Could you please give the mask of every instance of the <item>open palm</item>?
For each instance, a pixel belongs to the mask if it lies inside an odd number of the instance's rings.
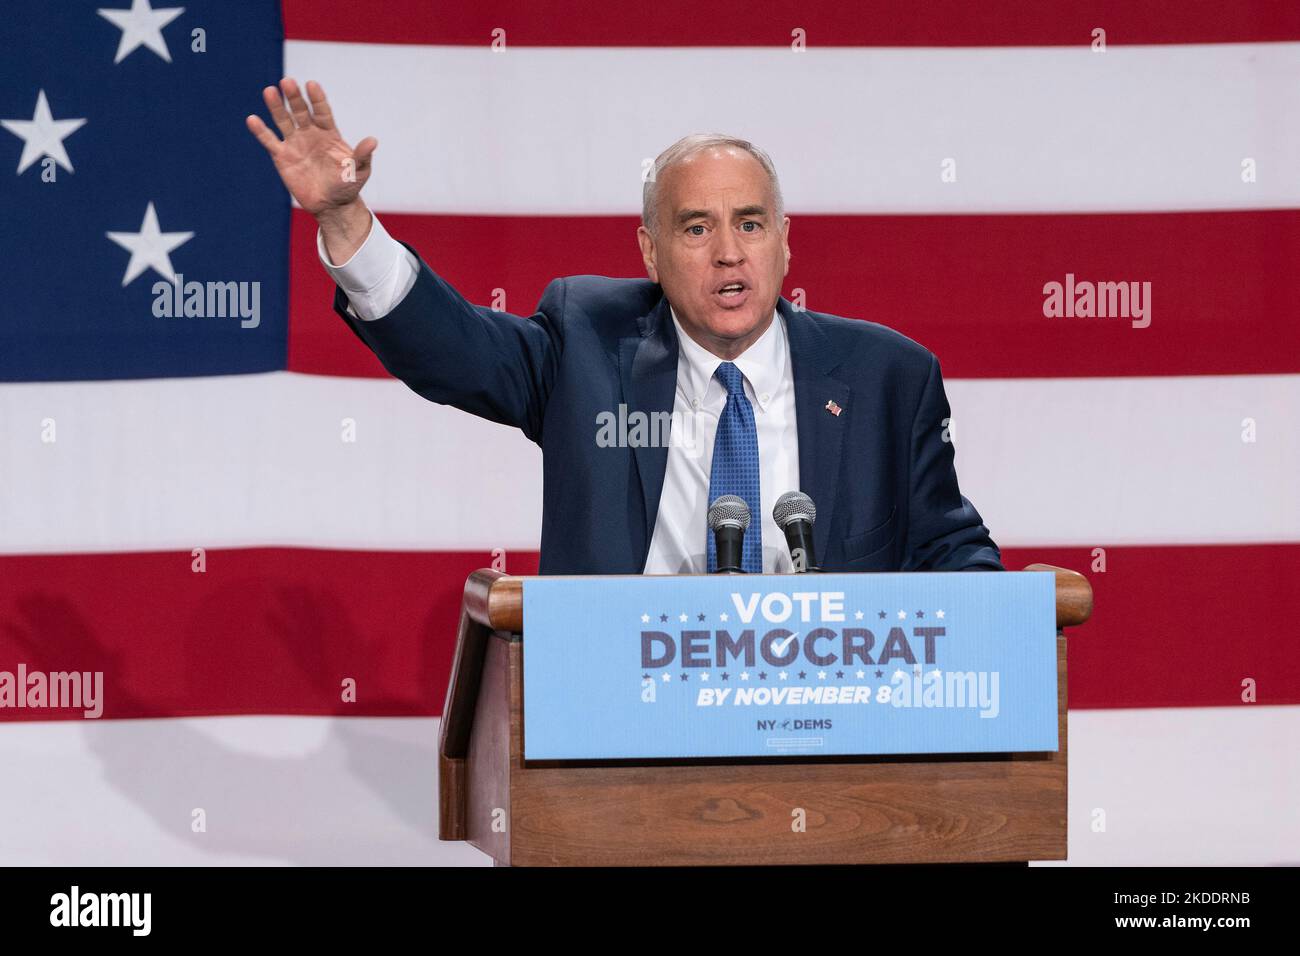
[[[371,160],[378,141],[372,137],[364,138],[354,149],[344,141],[337,129],[324,91],[318,83],[309,80],[306,87],[310,105],[293,79],[285,78],[277,86],[268,86],[263,91],[264,101],[283,139],[278,138],[257,115],[247,116],[246,125],[270,155],[285,186],[305,211],[317,217],[355,201],[371,173]]]

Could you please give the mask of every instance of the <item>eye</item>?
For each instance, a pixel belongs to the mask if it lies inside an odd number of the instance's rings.
[[[701,224],[695,224],[687,227],[688,234],[695,236],[700,236],[704,233],[700,232],[694,232],[691,230],[701,229],[701,230],[705,227]]]
[[[759,222],[752,220],[746,220],[741,223],[742,228],[752,225],[756,227],[754,230],[745,230],[751,233],[758,231],[761,226]]]

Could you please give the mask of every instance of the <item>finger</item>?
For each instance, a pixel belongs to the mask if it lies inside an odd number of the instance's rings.
[[[352,152],[358,168],[364,168],[368,166],[372,156],[378,144],[376,138],[372,137],[367,137],[358,144]]]
[[[246,119],[246,125],[250,131],[270,154],[274,157],[282,147],[281,141],[270,130],[260,118],[255,115],[249,115]]]
[[[286,138],[294,132],[294,124],[285,107],[280,90],[275,86],[267,86],[263,91],[264,101],[273,120],[282,135]]]
[[[285,95],[290,112],[297,127],[304,128],[312,125],[308,106],[296,81],[291,78],[283,78],[280,85]]]
[[[319,127],[326,130],[334,130],[335,126],[331,110],[322,87],[315,81],[308,81],[306,89],[310,102],[313,122]]]

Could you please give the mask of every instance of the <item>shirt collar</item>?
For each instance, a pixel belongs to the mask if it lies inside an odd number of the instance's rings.
[[[788,352],[784,319],[775,308],[773,318],[767,329],[745,352],[732,361],[737,366],[752,392],[751,398],[765,411],[776,398],[779,386],[785,377]],[[705,406],[725,394],[725,387],[713,377],[723,360],[700,345],[685,332],[670,304],[670,311],[679,341],[679,387],[684,387],[687,399]],[[680,374],[684,367],[685,375]]]

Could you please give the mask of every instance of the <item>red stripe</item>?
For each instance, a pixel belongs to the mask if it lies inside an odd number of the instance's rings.
[[[1300,591],[1294,584],[1300,572],[1300,543],[1280,544],[1105,547],[1105,572],[1094,571],[1092,548],[1005,549],[1004,563],[1014,569],[1036,561],[1077,570],[1087,575],[1094,591],[1094,616],[1082,627],[1068,633],[1069,705],[1072,709],[1201,706],[1242,706],[1243,680],[1254,681],[1259,705],[1300,704],[1300,643],[1293,639],[1292,623],[1300,618]]]
[[[351,42],[489,45],[497,29],[504,30],[507,46],[789,46],[794,29],[803,28],[809,46],[1088,46],[1095,28],[1105,29],[1107,45],[1300,40],[1300,6],[1274,0],[1239,0],[1231,4],[1178,0],[1082,0],[1078,1],[1000,0],[996,5],[959,0],[930,0],[924,4],[898,0],[848,0],[811,4],[804,0],[752,0],[701,4],[692,0],[660,0],[645,4],[614,4],[599,0],[519,0],[474,4],[444,0],[386,0],[382,3],[358,3],[353,0],[283,0],[285,32],[290,39]]]
[[[793,216],[790,235],[793,257],[783,294],[803,288],[809,309],[881,321],[935,351],[947,377],[1045,377],[1292,373],[1300,371],[1300,273],[1300,210],[1253,210],[1226,212],[1040,215]],[[583,273],[644,277],[632,217],[566,217],[383,215],[388,232],[410,243],[471,301],[487,304],[498,287],[507,291],[506,309],[528,315],[550,278]],[[330,310],[333,286],[317,259],[314,222],[295,210],[292,234],[289,369],[309,373],[366,376],[386,373]],[[1070,272],[1081,282],[1151,282],[1152,325],[1137,329],[1126,319],[1046,318],[1043,313],[1045,283],[1064,282]]]
[[[273,548],[206,552],[207,572],[193,573],[189,552],[0,557],[0,670],[14,671],[21,661],[31,670],[104,671],[104,716],[117,718],[232,714],[371,715],[433,715],[440,712],[447,683],[463,582],[471,571],[492,562],[490,553],[361,552]],[[0,720],[76,718],[76,713],[0,709]],[[508,554],[510,572],[536,573],[536,553]],[[356,704],[341,701],[341,686],[346,677],[356,680]]]
[[[356,552],[276,548],[207,552],[207,573],[192,573],[188,552],[0,557],[0,669],[104,671],[105,718],[228,714],[429,715],[441,712],[464,579],[472,569],[491,563],[486,553]],[[1090,549],[1008,549],[1003,556],[1012,569],[1038,560],[1085,571],[1094,585],[1096,608],[1092,621],[1072,633],[1069,650],[1071,708],[1241,706],[1242,680],[1255,681],[1259,704],[1300,704],[1300,643],[1292,639],[1288,626],[1300,617],[1300,544],[1269,545],[1107,548],[1105,573],[1093,572]],[[0,720],[75,719],[75,713],[2,709]],[[522,552],[507,555],[508,571],[534,574],[538,556]],[[340,688],[345,677],[357,681],[357,703],[341,703]]]

